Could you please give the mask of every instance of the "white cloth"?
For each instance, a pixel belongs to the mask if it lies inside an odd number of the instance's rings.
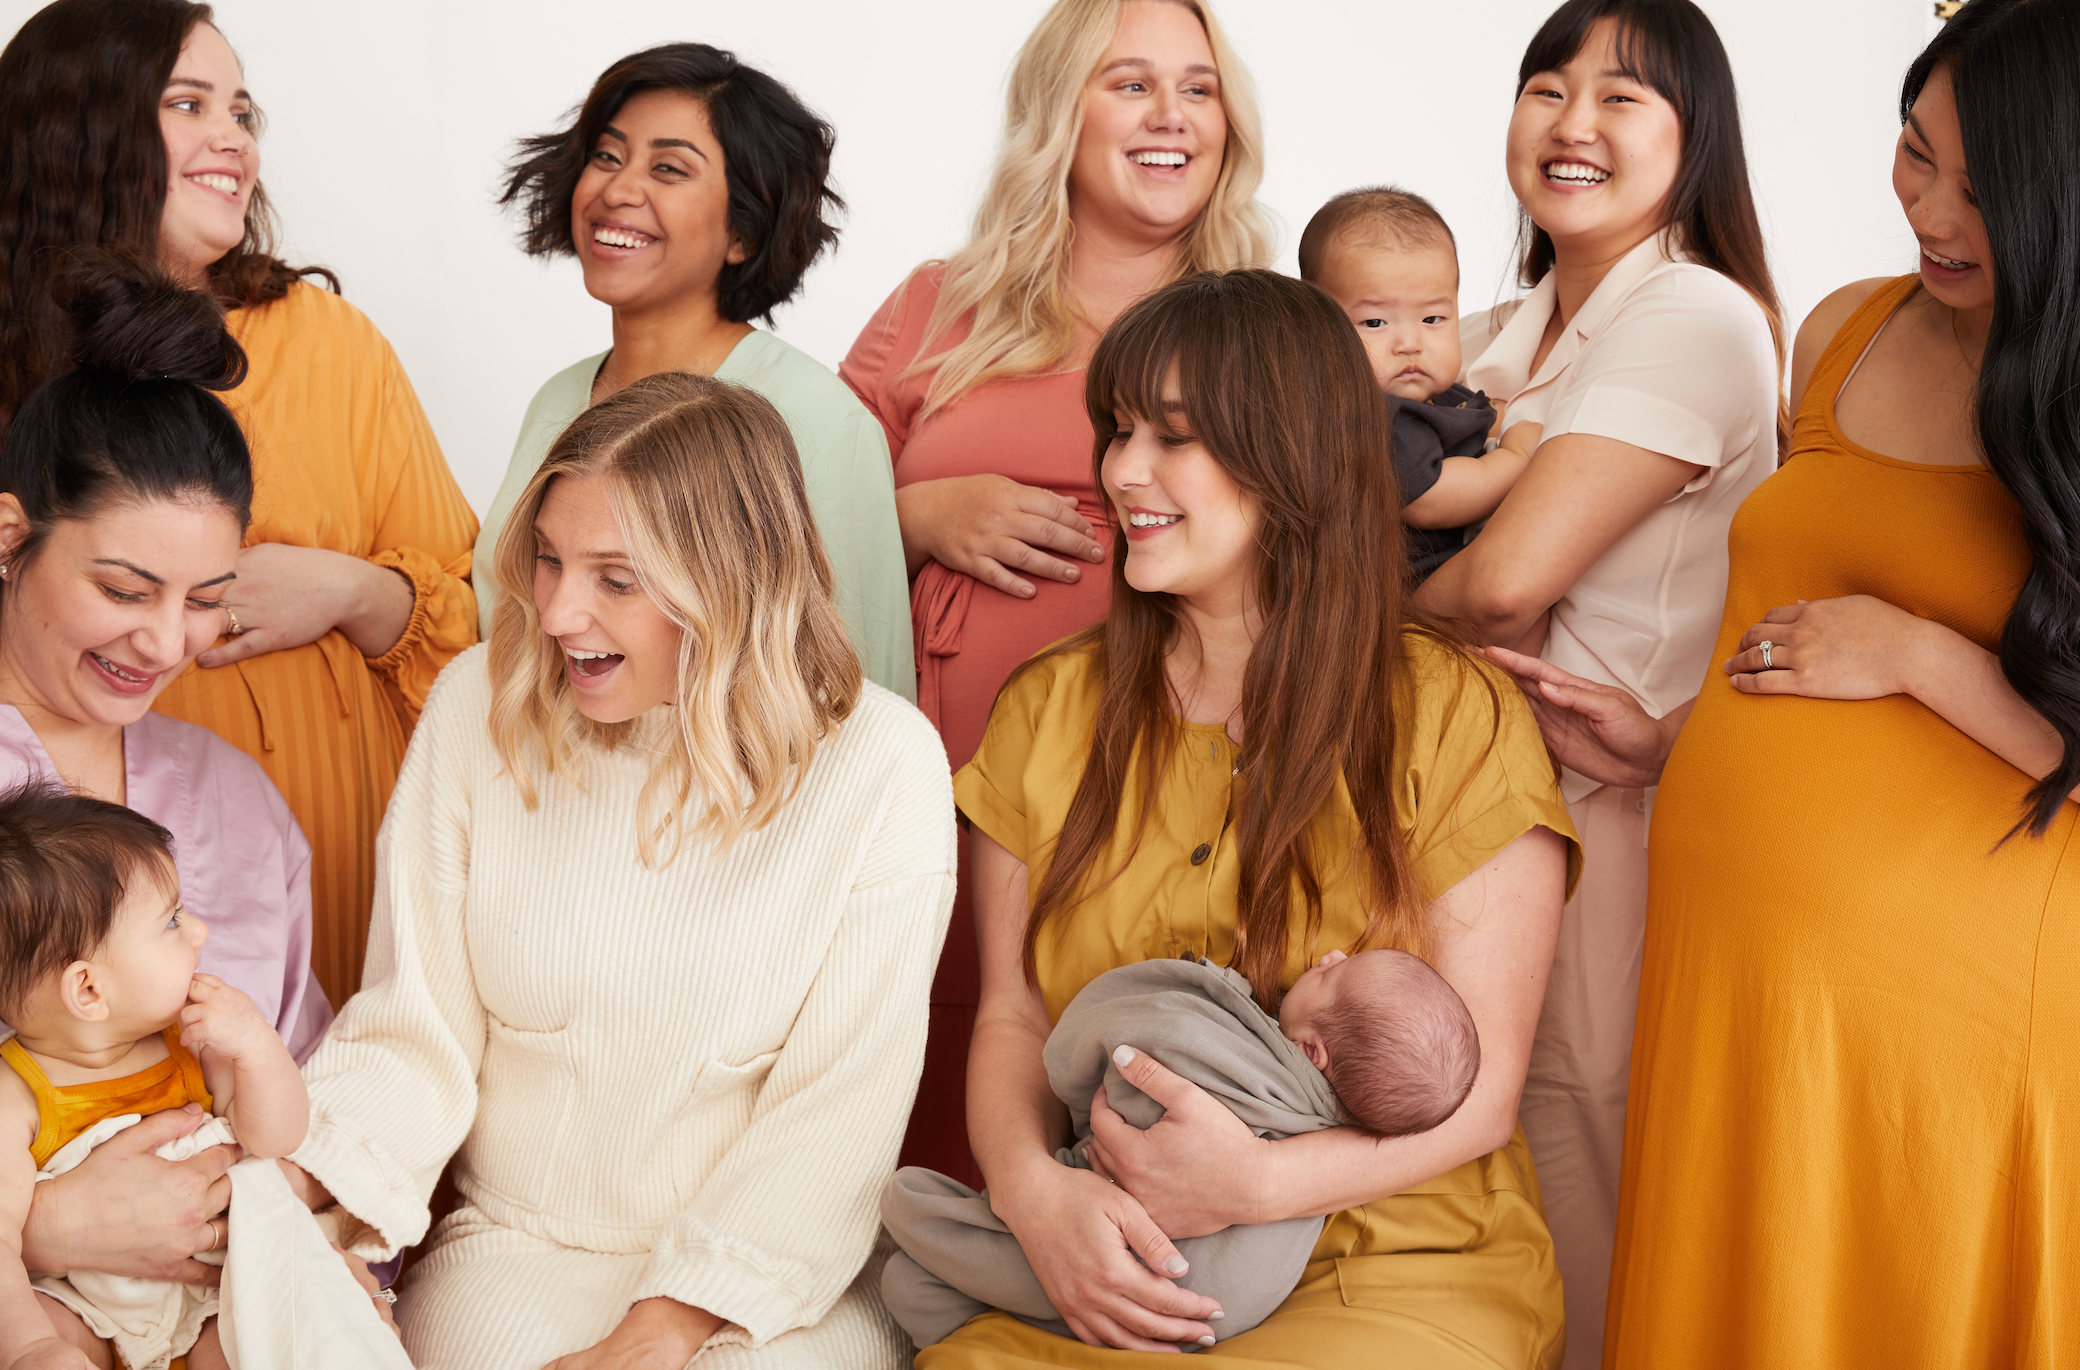
[[[936,732],[912,706],[868,683],[853,715],[824,740],[793,798],[772,822],[723,853],[692,843],[670,864],[646,869],[637,857],[637,802],[666,714],[646,716],[629,746],[584,750],[528,811],[490,739],[488,651],[462,654],[437,682],[411,742],[377,845],[377,887],[365,980],[307,1066],[313,1126],[296,1157],[367,1228],[343,1234],[358,1253],[380,1258],[426,1235],[431,1190],[452,1156],[463,1206],[444,1222],[401,1292],[398,1314],[407,1349],[423,1370],[530,1370],[599,1341],[636,1300],[663,1295],[727,1320],[702,1359],[896,1370],[910,1352],[859,1276],[877,1237],[877,1196],[893,1167],[922,1065],[929,988],[953,897],[956,827],[947,762]]]
[[[1775,421],[1780,383],[1772,334],[1763,307],[1730,277],[1672,255],[1664,233],[1639,245],[1614,265],[1566,327],[1534,375],[1530,364],[1558,301],[1551,273],[1524,299],[1467,317],[1462,326],[1467,384],[1507,403],[1505,423],[1540,422],[1542,443],[1572,432],[1608,437],[1704,468],[1684,489],[1617,540],[1553,607],[1544,659],[1578,676],[1627,690],[1657,719],[1697,695],[1709,671],[1726,592],[1728,531],[1735,508],[1775,469]],[[1584,798],[1597,784],[1568,770],[1561,785],[1570,804]]]
[[[35,1277],[33,1287],[78,1313],[96,1335],[108,1339],[128,1370],[165,1370],[172,1358],[192,1349],[207,1318],[218,1316],[220,1340],[232,1370],[413,1370],[403,1348],[327,1241],[317,1221],[295,1196],[274,1161],[252,1158],[230,1168],[232,1191],[225,1246],[195,1258],[224,1268],[221,1290],[93,1271]],[[55,1153],[36,1176],[39,1182],[72,1170],[96,1147],[141,1120],[139,1114],[105,1118]],[[156,1154],[170,1161],[182,1161],[209,1147],[236,1141],[228,1121],[213,1117],[189,1134],[160,1146]]]

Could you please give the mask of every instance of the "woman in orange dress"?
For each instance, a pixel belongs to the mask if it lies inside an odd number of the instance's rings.
[[[254,757],[281,791],[312,845],[313,970],[334,1005],[358,987],[373,889],[373,841],[410,732],[434,676],[477,635],[468,561],[476,524],[393,351],[365,316],[270,255],[270,215],[258,182],[257,115],[236,58],[204,6],[175,0],[59,0],[28,20],[0,61],[0,245],[0,423],[60,360],[53,351],[64,338],[45,297],[49,269],[65,248],[91,242],[146,255],[223,302],[251,364],[247,381],[225,397],[248,437],[255,470],[253,517],[224,613],[226,637],[161,694],[156,709],[208,729]]]
[[[1796,342],[1793,439],[1787,464],[1746,500],[1733,525],[1720,684],[1705,689],[1668,758],[1652,832],[1649,911],[1605,1363],[1608,1367],[2046,1366],[2067,1364],[2080,1335],[2080,1216],[2071,1146],[2080,1124],[2080,882],[2080,693],[2080,559],[2069,531],[2080,516],[2080,160],[2080,11],[2062,0],[1971,0],[1908,72],[1893,180],[1921,249],[1919,274],[1847,286],[1818,307]],[[1609,692],[1515,660],[1538,685],[1554,745],[1577,766],[1659,768],[1666,741]]]
[[[1034,652],[1104,616],[1109,594],[1097,532],[1107,517],[1091,477],[1083,368],[1102,331],[1138,296],[1194,271],[1264,264],[1271,254],[1268,221],[1253,198],[1261,173],[1261,136],[1249,80],[1202,0],[1057,0],[1022,48],[1009,82],[1006,142],[964,251],[914,271],[868,323],[839,371],[884,425],[894,466],[897,512],[909,573],[919,706],[939,729],[955,769],[975,753],[997,692],[1013,669]],[[965,1133],[965,1061],[980,986],[965,863],[953,920],[936,981],[926,1068],[902,1161],[975,1181]]]

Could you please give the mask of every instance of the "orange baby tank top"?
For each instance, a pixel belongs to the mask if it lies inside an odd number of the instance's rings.
[[[212,1102],[197,1058],[180,1043],[177,1027],[170,1026],[161,1032],[169,1051],[166,1059],[134,1074],[115,1079],[67,1086],[54,1086],[16,1037],[0,1043],[0,1056],[32,1089],[39,1109],[39,1129],[32,1146],[32,1159],[39,1169],[62,1147],[103,1119],[132,1113],[146,1115],[194,1102],[208,1112]]]

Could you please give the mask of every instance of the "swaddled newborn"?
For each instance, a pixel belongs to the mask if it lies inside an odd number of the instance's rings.
[[[1333,950],[1291,987],[1276,1019],[1256,1005],[1246,977],[1202,959],[1153,961],[1117,968],[1093,980],[1065,1009],[1043,1051],[1051,1086],[1070,1111],[1077,1140],[1056,1154],[1061,1163],[1085,1169],[1091,1101],[1102,1080],[1111,1106],[1137,1128],[1152,1127],[1164,1110],[1119,1075],[1112,1053],[1123,1045],[1143,1051],[1221,1100],[1256,1134],[1269,1140],[1346,1124],[1382,1138],[1427,1132],[1453,1115],[1471,1091],[1479,1064],[1479,1039],[1467,1008],[1447,982],[1415,955],[1381,949],[1350,956]],[[930,1170],[900,1169],[883,1192],[882,1217],[900,1249],[883,1271],[883,1294],[891,1312],[919,1346],[932,1344],[991,1306],[1064,1336],[1070,1335],[1008,1229],[992,1212],[986,1195]],[[1251,1329],[1279,1305],[1298,1282],[1325,1219],[1313,1217],[1227,1230],[1174,1243],[1191,1267],[1178,1283],[1220,1301],[1226,1316],[1214,1327],[1221,1340]]]

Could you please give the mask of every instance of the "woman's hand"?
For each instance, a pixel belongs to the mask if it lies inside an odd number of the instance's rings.
[[[1482,654],[1519,680],[1548,745],[1560,763],[1599,783],[1626,788],[1643,788],[1656,784],[1692,704],[1685,703],[1657,721],[1625,690],[1581,679],[1540,659],[1497,647],[1488,647]]]
[[[551,1361],[545,1370],[682,1370],[700,1348],[724,1323],[720,1317],[667,1298],[651,1298],[635,1303],[610,1335],[590,1348]]]
[[[1043,1289],[1072,1332],[1088,1345],[1167,1353],[1189,1344],[1210,1345],[1214,1339],[1209,1322],[1223,1316],[1218,1302],[1172,1283],[1190,1268],[1163,1232],[1131,1195],[1097,1173],[1062,1166],[1050,1157],[1030,1168],[1006,1193],[991,1192],[992,1207],[1012,1230]]]
[[[1169,1070],[1149,1054],[1122,1045],[1113,1055],[1123,1077],[1166,1109],[1162,1118],[1146,1132],[1133,1126],[1112,1108],[1101,1085],[1092,1106],[1089,1157],[1094,1172],[1116,1183],[1141,1205],[1155,1225],[1172,1239],[1206,1235],[1236,1224],[1267,1221],[1276,1204],[1267,1196],[1270,1143],[1254,1135],[1235,1114],[1200,1087]]]
[[[920,481],[896,489],[897,514],[909,572],[912,576],[930,559],[1014,597],[1032,598],[1036,587],[1015,572],[1073,584],[1083,575],[1079,566],[1048,554],[1055,551],[1092,563],[1103,561],[1104,551],[1073,501],[1047,490],[991,474]]]
[[[1910,681],[1934,625],[1876,597],[1859,595],[1774,608],[1740,639],[1739,652],[1722,666],[1736,688],[1751,694],[1787,694],[1838,700],[1864,700],[1913,691]],[[1760,643],[1771,642],[1770,663],[1765,667]]]
[[[182,1162],[168,1162],[153,1154],[157,1148],[192,1131],[208,1116],[191,1105],[149,1116],[98,1147],[77,1168],[38,1186],[23,1233],[23,1260],[26,1267],[58,1273],[89,1270],[200,1285],[217,1285],[221,1269],[192,1260],[193,1254],[217,1243],[221,1236],[207,1224],[225,1212],[232,1188],[225,1173],[243,1154],[232,1145],[213,1146]]]
[[[310,643],[336,628],[367,657],[378,657],[394,647],[409,622],[414,605],[414,588],[402,574],[342,552],[263,542],[239,551],[236,576],[225,596],[227,633],[234,615],[240,632],[197,657],[203,667],[213,667]]]
[[[382,1287],[364,1259],[344,1250],[335,1244],[332,1248],[341,1258],[350,1274],[363,1291],[368,1294],[381,1321],[395,1335],[401,1335],[396,1326],[390,1300],[377,1297]]]

